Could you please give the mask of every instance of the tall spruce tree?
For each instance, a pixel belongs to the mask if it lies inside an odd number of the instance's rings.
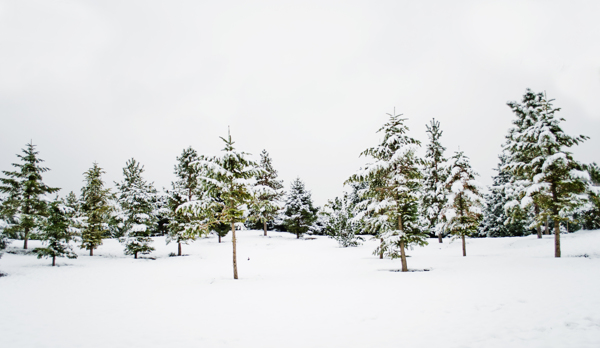
[[[360,155],[370,157],[373,161],[362,170],[350,177],[347,182],[367,182],[369,190],[363,195],[365,199],[363,206],[367,207],[364,217],[369,229],[376,232],[382,244],[373,252],[382,258],[384,254],[394,258],[400,258],[403,272],[408,271],[406,256],[406,249],[416,245],[427,245],[427,234],[421,230],[418,221],[419,194],[422,176],[419,166],[422,162],[416,155],[416,150],[421,145],[419,141],[407,135],[409,129],[405,124],[406,119],[401,117],[394,112],[387,123],[377,131],[383,133],[383,139],[379,145],[366,150]]]
[[[277,180],[277,171],[273,168],[271,159],[267,151],[263,150],[261,154],[261,159],[258,168],[257,180],[252,201],[250,205],[250,220],[263,223],[264,236],[267,236],[267,222],[274,220],[277,216],[281,208],[278,204],[284,194],[282,181]]]
[[[537,216],[537,222],[539,226],[547,219],[554,221],[555,239],[555,257],[561,257],[560,242],[560,222],[568,220],[569,212],[584,204],[590,176],[585,172],[582,164],[576,161],[567,149],[586,140],[587,136],[582,135],[574,137],[565,134],[560,125],[564,118],[555,118],[555,114],[561,108],[554,108],[552,104],[553,100],[547,100],[544,93],[535,94],[528,89],[524,97],[524,101],[533,100],[536,106],[536,111],[527,113],[524,118],[525,122],[520,130],[511,132],[506,148],[510,151],[509,162],[505,167],[515,175],[522,178],[523,188],[521,195],[520,206],[537,205],[543,212]],[[519,110],[520,105],[513,103],[513,110]]]
[[[541,226],[545,220],[547,223],[547,216],[541,210],[537,195],[538,194],[534,194],[528,204],[522,205],[521,202],[526,195],[527,187],[531,185],[531,175],[521,167],[523,163],[529,163],[539,155],[531,151],[525,151],[524,144],[529,141],[528,131],[531,126],[536,123],[540,116],[544,111],[544,95],[541,93],[534,93],[528,88],[522,99],[521,103],[511,101],[506,103],[517,118],[512,121],[514,127],[510,128],[503,148],[503,156],[505,156],[505,161],[502,170],[510,174],[508,183],[504,184],[503,189],[507,196],[507,201],[505,205],[506,210],[511,222],[518,222],[524,219],[525,216],[533,214],[534,218],[533,222],[529,227],[536,228],[537,232],[538,238],[542,238]]]
[[[39,152],[34,148],[37,147],[30,142],[25,149],[22,149],[23,155],[16,155],[21,159],[22,163],[13,163],[12,165],[18,169],[17,171],[2,171],[6,178],[0,178],[0,192],[6,194],[6,200],[2,206],[4,211],[2,215],[9,216],[12,220],[10,225],[6,229],[8,233],[22,236],[24,243],[23,249],[27,249],[30,233],[39,230],[43,225],[47,212],[47,203],[45,199],[46,194],[57,192],[60,188],[53,188],[46,185],[42,180],[42,174],[50,169],[39,165],[44,161],[38,157]]]
[[[462,241],[463,256],[466,256],[466,244],[465,237],[475,235],[483,214],[484,202],[480,189],[481,185],[474,179],[478,174],[472,170],[468,157],[460,150],[452,157],[451,162],[450,172],[445,184],[448,194],[448,200],[444,208],[443,212],[445,219],[445,228],[454,236]]]
[[[154,202],[156,201],[155,197],[157,193],[155,188],[142,177],[144,170],[143,166],[133,158],[127,161],[126,166],[123,170],[124,180],[120,183],[115,183],[119,191],[118,201],[122,210],[122,214],[119,219],[123,222],[124,236],[119,239],[125,246],[125,255],[133,255],[137,260],[138,254],[148,254],[155,249],[149,245],[152,241],[151,236],[151,232],[155,227],[156,222]]]
[[[110,199],[111,196],[110,189],[104,187],[104,183],[102,179],[102,174],[105,174],[104,170],[99,167],[98,163],[94,162],[92,167],[84,173],[84,185],[81,190],[81,213],[85,220],[85,224],[81,231],[81,248],[88,250],[93,257],[93,251],[102,244],[103,237],[109,232],[109,228],[108,224],[110,217],[111,208]]]
[[[285,207],[283,211],[283,223],[287,231],[296,234],[298,240],[303,234],[308,232],[310,228],[317,219],[317,215],[318,209],[314,207],[310,191],[306,190],[305,185],[300,178],[296,178],[292,183],[286,199]]]
[[[204,221],[202,228],[207,232],[215,227],[225,223],[230,226],[232,234],[233,260],[233,278],[238,280],[237,259],[237,253],[236,224],[245,221],[247,217],[247,206],[251,200],[257,172],[256,164],[246,158],[248,154],[243,152],[239,152],[235,149],[233,141],[229,132],[227,138],[221,137],[225,144],[222,156],[198,161],[194,164],[202,169],[204,175],[199,177],[207,192],[198,200],[185,203],[179,208],[196,215],[196,217]]]
[[[444,229],[440,227],[443,226],[442,215],[442,210],[447,200],[445,193],[444,184],[447,178],[446,160],[443,156],[445,149],[440,142],[442,132],[439,121],[432,119],[429,125],[426,125],[426,131],[428,134],[429,142],[426,146],[426,153],[424,161],[423,180],[421,203],[421,215],[425,220],[425,225],[426,229],[430,234],[438,236],[439,243],[443,242]]]
[[[192,165],[202,159],[192,147],[187,147],[177,159],[178,163],[175,166],[174,173],[178,179],[172,183],[172,189],[168,193],[168,202],[170,223],[168,227],[169,231],[166,240],[167,244],[171,242],[177,243],[178,247],[178,256],[182,256],[182,244],[187,244],[203,232],[203,221],[190,212],[183,209],[178,209],[181,205],[187,202],[197,201],[204,193],[199,178],[202,173],[197,166]]]
[[[73,209],[66,206],[62,201],[57,199],[50,204],[47,218],[42,229],[41,237],[44,247],[33,249],[39,259],[46,257],[52,258],[52,266],[56,266],[56,257],[67,257],[72,259],[77,258],[77,254],[73,250],[70,243],[73,239],[80,231],[75,227],[79,224],[76,218],[70,218],[75,213]]]

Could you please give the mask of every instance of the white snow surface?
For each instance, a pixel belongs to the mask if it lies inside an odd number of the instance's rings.
[[[154,238],[156,260],[145,258],[136,260],[123,254],[123,247],[115,240],[105,240],[92,258],[80,250],[78,259],[57,259],[58,267],[51,267],[48,259],[38,259],[33,255],[5,253],[0,260],[0,271],[9,275],[0,278],[0,347],[304,347],[600,347],[600,231],[583,231],[561,236],[563,258],[553,258],[553,238],[549,235],[540,240],[534,237],[467,239],[467,257],[461,257],[461,241],[439,243],[431,238],[428,246],[409,251],[409,269],[431,269],[426,272],[389,272],[401,268],[399,260],[379,259],[371,254],[378,241],[370,240],[357,248],[340,248],[335,240],[322,237],[298,240],[293,234],[272,232],[264,238],[261,231],[238,231],[238,259],[240,280],[232,280],[230,235],[220,245],[215,237],[203,238],[183,247],[184,257],[168,257],[169,253],[176,252],[176,244],[165,245],[164,238]],[[15,240],[7,251],[19,251],[21,243]],[[31,250],[39,245],[39,241],[30,241]]]

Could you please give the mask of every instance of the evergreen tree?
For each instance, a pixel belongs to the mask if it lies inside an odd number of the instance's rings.
[[[16,155],[21,159],[22,163],[12,163],[19,171],[2,171],[8,178],[0,178],[0,192],[7,195],[6,200],[3,205],[3,215],[11,218],[11,223],[7,229],[8,233],[21,233],[24,240],[24,249],[27,249],[28,241],[31,232],[35,232],[41,228],[44,222],[44,219],[47,214],[47,204],[45,198],[46,194],[57,192],[60,188],[53,188],[48,186],[42,182],[42,174],[50,169],[39,166],[43,160],[38,157],[39,152],[35,150],[35,145],[31,143],[26,145],[26,149],[22,149],[23,155]]]
[[[308,232],[310,228],[317,219],[317,209],[313,205],[310,191],[307,191],[303,182],[297,177],[292,183],[287,196],[285,207],[283,213],[283,222],[287,231],[296,234],[297,238]]]
[[[257,179],[254,196],[250,205],[250,218],[252,221],[261,222],[263,226],[264,236],[267,236],[267,222],[274,220],[277,216],[280,209],[279,202],[284,195],[282,182],[277,179],[277,171],[273,168],[271,159],[267,151],[263,150],[261,154],[261,158],[258,169]]]
[[[394,114],[389,114],[390,120],[377,131],[383,133],[383,139],[378,146],[365,150],[360,156],[370,156],[374,161],[366,166],[366,168],[353,175],[347,182],[368,182],[368,191],[363,195],[364,201],[361,205],[367,209],[364,218],[368,229],[376,232],[381,241],[381,245],[375,250],[375,254],[379,254],[381,259],[385,254],[393,258],[401,258],[403,272],[408,271],[405,249],[410,248],[414,245],[427,245],[427,235],[420,228],[418,221],[419,191],[421,187],[422,174],[419,169],[421,162],[416,156],[416,149],[420,146],[420,142],[406,135],[409,130],[404,123],[406,119]]]
[[[167,244],[175,241],[178,245],[178,256],[182,256],[182,244],[187,244],[195,239],[196,234],[201,236],[203,223],[192,213],[183,209],[177,209],[183,204],[187,202],[197,201],[204,194],[199,179],[201,173],[196,165],[192,165],[202,159],[192,147],[187,147],[177,159],[178,163],[175,167],[174,173],[178,179],[172,183],[172,189],[168,193],[168,205],[170,212],[169,232],[166,240]]]
[[[238,279],[237,263],[236,224],[246,220],[247,206],[251,202],[253,189],[255,183],[254,179],[257,173],[256,164],[246,158],[247,153],[237,151],[234,147],[234,143],[229,132],[227,139],[220,137],[225,143],[224,154],[220,157],[216,157],[205,160],[200,160],[196,164],[204,174],[200,179],[206,190],[206,194],[195,201],[185,203],[179,208],[191,213],[204,222],[202,228],[207,232],[225,223],[230,226],[232,234],[233,258],[233,271],[234,279]]]
[[[505,162],[502,170],[510,174],[509,182],[504,185],[503,189],[507,196],[507,200],[505,207],[511,222],[516,223],[521,221],[532,212],[535,217],[532,224],[528,227],[536,228],[537,232],[538,238],[542,238],[541,226],[543,222],[542,220],[547,220],[547,215],[541,214],[540,205],[537,198],[537,194],[532,195],[529,204],[521,205],[521,201],[526,194],[527,187],[531,185],[531,175],[522,169],[522,164],[530,162],[539,155],[534,153],[532,148],[526,151],[524,145],[531,140],[528,131],[531,126],[536,123],[540,116],[544,111],[544,95],[541,93],[535,94],[529,88],[524,95],[521,104],[513,101],[507,103],[516,117],[512,122],[514,127],[510,128],[506,138],[506,142],[503,146],[503,153],[505,157]]]
[[[432,119],[429,125],[426,125],[429,141],[426,147],[426,153],[424,163],[422,195],[421,198],[421,215],[424,217],[426,230],[431,234],[438,236],[439,243],[443,242],[444,231],[441,227],[443,224],[441,212],[447,200],[445,193],[444,184],[447,178],[446,160],[443,156],[445,149],[440,142],[442,132],[439,121]]]
[[[445,184],[448,194],[448,200],[444,208],[443,213],[446,221],[444,227],[456,238],[461,238],[463,251],[463,256],[466,256],[466,244],[465,237],[474,235],[477,231],[480,222],[482,217],[482,209],[484,206],[483,198],[480,191],[480,184],[474,180],[477,174],[472,169],[469,160],[462,151],[454,153],[451,163],[450,172]]]
[[[45,247],[33,249],[39,259],[46,257],[52,258],[52,266],[56,265],[56,257],[60,257],[77,258],[77,254],[72,249],[70,242],[79,232],[79,229],[75,228],[78,222],[75,218],[69,218],[69,216],[74,214],[73,209],[66,206],[58,198],[50,204],[48,211],[48,216],[42,229],[41,238]]]
[[[149,245],[152,241],[151,237],[151,232],[156,223],[154,202],[155,202],[156,191],[151,183],[147,183],[142,176],[144,169],[134,158],[127,161],[126,166],[123,170],[124,180],[120,183],[116,183],[119,193],[118,201],[122,210],[122,215],[119,217],[123,224],[124,236],[120,238],[121,243],[125,243],[125,255],[133,255],[137,259],[138,254],[148,254],[155,249]]]
[[[536,204],[544,212],[537,216],[538,225],[548,218],[554,222],[555,238],[555,257],[561,257],[560,242],[560,221],[567,221],[571,211],[584,204],[586,199],[585,194],[588,188],[589,176],[580,163],[574,160],[572,155],[567,149],[584,141],[589,138],[582,135],[575,137],[565,134],[560,125],[564,118],[555,118],[555,114],[561,108],[554,108],[551,100],[547,100],[543,93],[534,94],[528,89],[524,98],[534,98],[539,105],[538,112],[528,114],[526,120],[526,127],[520,132],[514,132],[509,140],[510,160],[506,167],[516,175],[523,177],[523,197],[520,202],[521,207]]]
[[[341,247],[359,246],[364,239],[357,235],[360,231],[362,220],[354,220],[354,207],[350,198],[349,199],[349,194],[345,193],[342,199],[336,197],[332,202],[331,200],[325,205],[323,210],[318,214],[324,217],[324,232],[331,238],[335,239]]]
[[[95,161],[92,167],[84,173],[84,185],[81,190],[81,212],[85,219],[85,225],[81,231],[81,248],[88,250],[93,257],[93,252],[98,246],[102,245],[102,239],[109,230],[108,222],[110,217],[111,206],[109,201],[111,196],[110,189],[104,187],[104,183],[101,176],[105,173]],[[74,199],[68,197],[68,202]]]
[[[591,230],[596,229],[600,229],[600,169],[595,162],[584,167],[590,177],[590,184],[588,188],[588,195],[589,199],[586,205],[581,208],[579,220],[580,219],[584,228]]]
[[[509,201],[509,194],[506,193],[506,189],[510,182],[511,178],[511,174],[507,171],[503,169],[506,163],[506,155],[499,156],[500,162],[497,169],[498,174],[493,177],[493,184],[490,188],[490,194],[485,195],[486,205],[483,215],[483,220],[479,228],[479,234],[489,237],[523,236],[529,234],[529,230],[527,229],[525,217],[516,219],[508,215],[504,208]]]

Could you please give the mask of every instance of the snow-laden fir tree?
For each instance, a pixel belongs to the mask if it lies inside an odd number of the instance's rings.
[[[275,219],[281,208],[279,203],[284,194],[282,181],[277,179],[278,175],[277,171],[273,168],[272,161],[267,151],[263,150],[261,154],[261,158],[259,164],[256,185],[252,201],[250,205],[250,220],[262,223],[264,232],[264,236],[267,236],[267,223]]]
[[[81,248],[89,251],[91,256],[93,256],[93,252],[98,246],[102,245],[102,241],[105,235],[109,234],[109,228],[108,224],[110,217],[111,209],[110,198],[111,196],[110,189],[104,187],[104,182],[101,177],[105,172],[95,161],[92,167],[84,173],[84,185],[81,190],[81,214],[85,219],[85,223],[81,230]]]
[[[76,212],[71,208],[66,206],[63,201],[57,199],[51,203],[48,208],[48,215],[42,228],[40,236],[44,247],[33,249],[39,259],[45,257],[52,258],[52,266],[56,266],[56,257],[65,257],[73,259],[78,255],[74,252],[70,243],[81,231],[76,227],[81,224],[80,218],[73,217]]]
[[[230,132],[227,138],[221,138],[225,143],[222,156],[201,160],[195,163],[203,173],[200,179],[207,193],[198,200],[184,203],[179,208],[195,215],[204,222],[203,229],[207,232],[221,224],[228,224],[232,233],[233,259],[233,273],[234,279],[238,279],[237,256],[236,224],[246,220],[248,211],[247,206],[251,200],[257,171],[255,163],[247,159],[247,153],[236,151]]]
[[[510,184],[511,174],[503,169],[506,162],[506,155],[499,156],[500,162],[495,170],[499,173],[493,177],[493,184],[490,188],[490,193],[485,195],[486,206],[483,215],[483,220],[480,225],[479,230],[479,234],[489,237],[498,237],[521,236],[527,235],[531,232],[526,228],[528,225],[526,218],[528,217],[509,216],[504,208],[509,200],[509,196],[506,192],[506,187]],[[527,213],[526,209],[520,213]]]
[[[383,139],[379,145],[366,150],[360,155],[369,157],[373,160],[362,170],[351,176],[347,182],[368,182],[368,191],[363,194],[364,201],[360,205],[365,208],[363,216],[368,229],[376,232],[382,244],[373,252],[381,256],[387,255],[393,258],[401,258],[403,272],[408,271],[405,250],[415,245],[427,245],[427,234],[421,230],[418,221],[419,192],[421,187],[422,174],[419,168],[422,162],[416,155],[416,150],[421,145],[419,141],[407,135],[409,129],[405,124],[406,119],[394,114],[389,114],[390,120],[377,131],[383,133]]]
[[[328,201],[328,202],[319,213],[319,215],[324,217],[324,233],[337,241],[341,247],[359,246],[364,239],[357,234],[360,233],[362,220],[354,220],[354,207],[348,193],[345,193],[341,199],[337,197],[333,200]]]
[[[555,238],[555,257],[561,257],[560,242],[560,222],[568,220],[571,211],[584,204],[587,199],[586,191],[588,190],[589,176],[580,163],[576,161],[567,149],[584,141],[589,138],[582,135],[574,137],[565,134],[560,125],[564,118],[556,118],[555,113],[561,110],[552,106],[552,100],[547,100],[543,93],[534,94],[528,89],[523,100],[534,98],[540,105],[539,112],[529,113],[525,119],[525,128],[511,133],[506,146],[509,156],[506,168],[515,175],[521,177],[523,184],[522,196],[519,206],[524,207],[534,204],[538,205],[542,212],[537,218],[538,225],[548,218],[554,222]]]
[[[178,256],[182,256],[182,244],[187,244],[198,236],[203,235],[203,220],[191,212],[183,209],[177,209],[183,204],[201,199],[204,193],[203,188],[199,179],[201,174],[200,167],[192,164],[204,159],[191,147],[187,147],[177,159],[174,172],[177,178],[172,184],[172,189],[168,191],[169,223],[166,243],[175,242],[178,246]]]
[[[524,146],[529,140],[528,130],[541,116],[544,111],[544,95],[540,93],[534,93],[527,88],[521,103],[512,101],[507,103],[516,117],[512,122],[514,126],[510,128],[503,148],[504,164],[501,170],[509,173],[509,181],[501,187],[507,197],[505,207],[511,223],[517,223],[525,219],[529,215],[535,216],[528,228],[536,228],[538,238],[542,238],[541,226],[545,219],[547,228],[547,215],[541,213],[540,205],[537,199],[537,194],[532,195],[528,205],[519,204],[526,194],[527,187],[531,185],[531,175],[521,168],[521,164],[530,162],[538,156],[531,149],[527,152]]]
[[[2,215],[10,217],[10,225],[6,228],[6,232],[15,236],[23,237],[24,243],[24,249],[27,249],[30,233],[38,231],[43,225],[47,212],[47,201],[46,194],[57,192],[60,188],[52,188],[42,182],[42,174],[50,169],[39,165],[44,161],[38,157],[39,152],[35,150],[35,145],[28,143],[25,149],[22,149],[23,155],[17,155],[20,159],[22,163],[13,163],[12,165],[18,169],[17,171],[2,171],[6,178],[0,178],[0,191],[6,195],[6,199],[2,206],[4,211]]]
[[[148,254],[155,249],[149,245],[152,241],[151,236],[151,232],[155,227],[156,222],[154,202],[156,201],[156,189],[142,177],[144,170],[143,166],[133,158],[127,161],[126,166],[123,170],[124,180],[120,183],[115,183],[119,192],[118,198],[118,202],[122,210],[122,214],[119,218],[123,225],[124,235],[119,241],[125,245],[125,255],[133,255],[137,259],[138,254]]]
[[[300,178],[296,178],[291,184],[290,189],[287,194],[284,210],[282,215],[283,219],[283,224],[288,232],[296,234],[298,240],[303,234],[308,232],[313,224],[317,219],[317,215],[318,209],[313,206],[311,194],[305,187],[304,183]]]
[[[446,181],[445,186],[448,192],[448,201],[444,207],[443,212],[445,219],[444,228],[452,234],[456,238],[460,238],[462,242],[463,256],[466,256],[466,244],[465,237],[475,235],[481,220],[484,206],[484,202],[481,191],[481,185],[474,179],[478,174],[472,170],[468,156],[467,158],[462,151],[458,151],[451,159],[451,163],[449,175]]]
[[[583,227],[584,228],[589,230],[600,229],[600,169],[596,163],[585,165],[585,169],[588,173],[590,177],[590,184],[588,188],[588,202],[580,208],[579,217],[578,217]]]
[[[426,125],[426,131],[428,134],[429,142],[426,146],[426,154],[424,159],[423,182],[421,200],[421,215],[424,219],[426,229],[430,234],[438,236],[439,243],[443,242],[442,238],[444,234],[442,216],[441,212],[447,200],[444,184],[447,178],[446,160],[444,156],[445,147],[441,145],[440,140],[442,133],[439,121],[432,119],[429,125]]]

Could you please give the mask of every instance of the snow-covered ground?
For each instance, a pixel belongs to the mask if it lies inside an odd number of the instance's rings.
[[[563,258],[554,259],[552,236],[538,241],[535,236],[520,238],[472,239],[467,242],[467,257],[461,257],[461,241],[441,244],[431,239],[429,246],[410,251],[409,269],[432,269],[426,272],[389,272],[400,268],[400,260],[380,260],[371,254],[376,242],[372,240],[357,248],[339,248],[335,241],[322,237],[298,240],[292,234],[271,232],[264,238],[261,231],[240,231],[238,246],[239,281],[232,280],[231,245],[229,237],[220,245],[214,237],[201,239],[183,249],[185,257],[168,257],[169,253],[176,252],[176,244],[164,246],[164,238],[155,238],[155,259],[134,259],[123,254],[121,244],[107,239],[91,258],[82,250],[77,260],[57,259],[58,267],[51,267],[48,259],[38,260],[35,256],[5,253],[0,262],[0,270],[9,275],[0,279],[0,347],[304,347],[600,347],[600,231],[584,231],[562,236]],[[14,241],[8,250],[18,250],[22,243]],[[34,240],[30,247],[40,245]]]

